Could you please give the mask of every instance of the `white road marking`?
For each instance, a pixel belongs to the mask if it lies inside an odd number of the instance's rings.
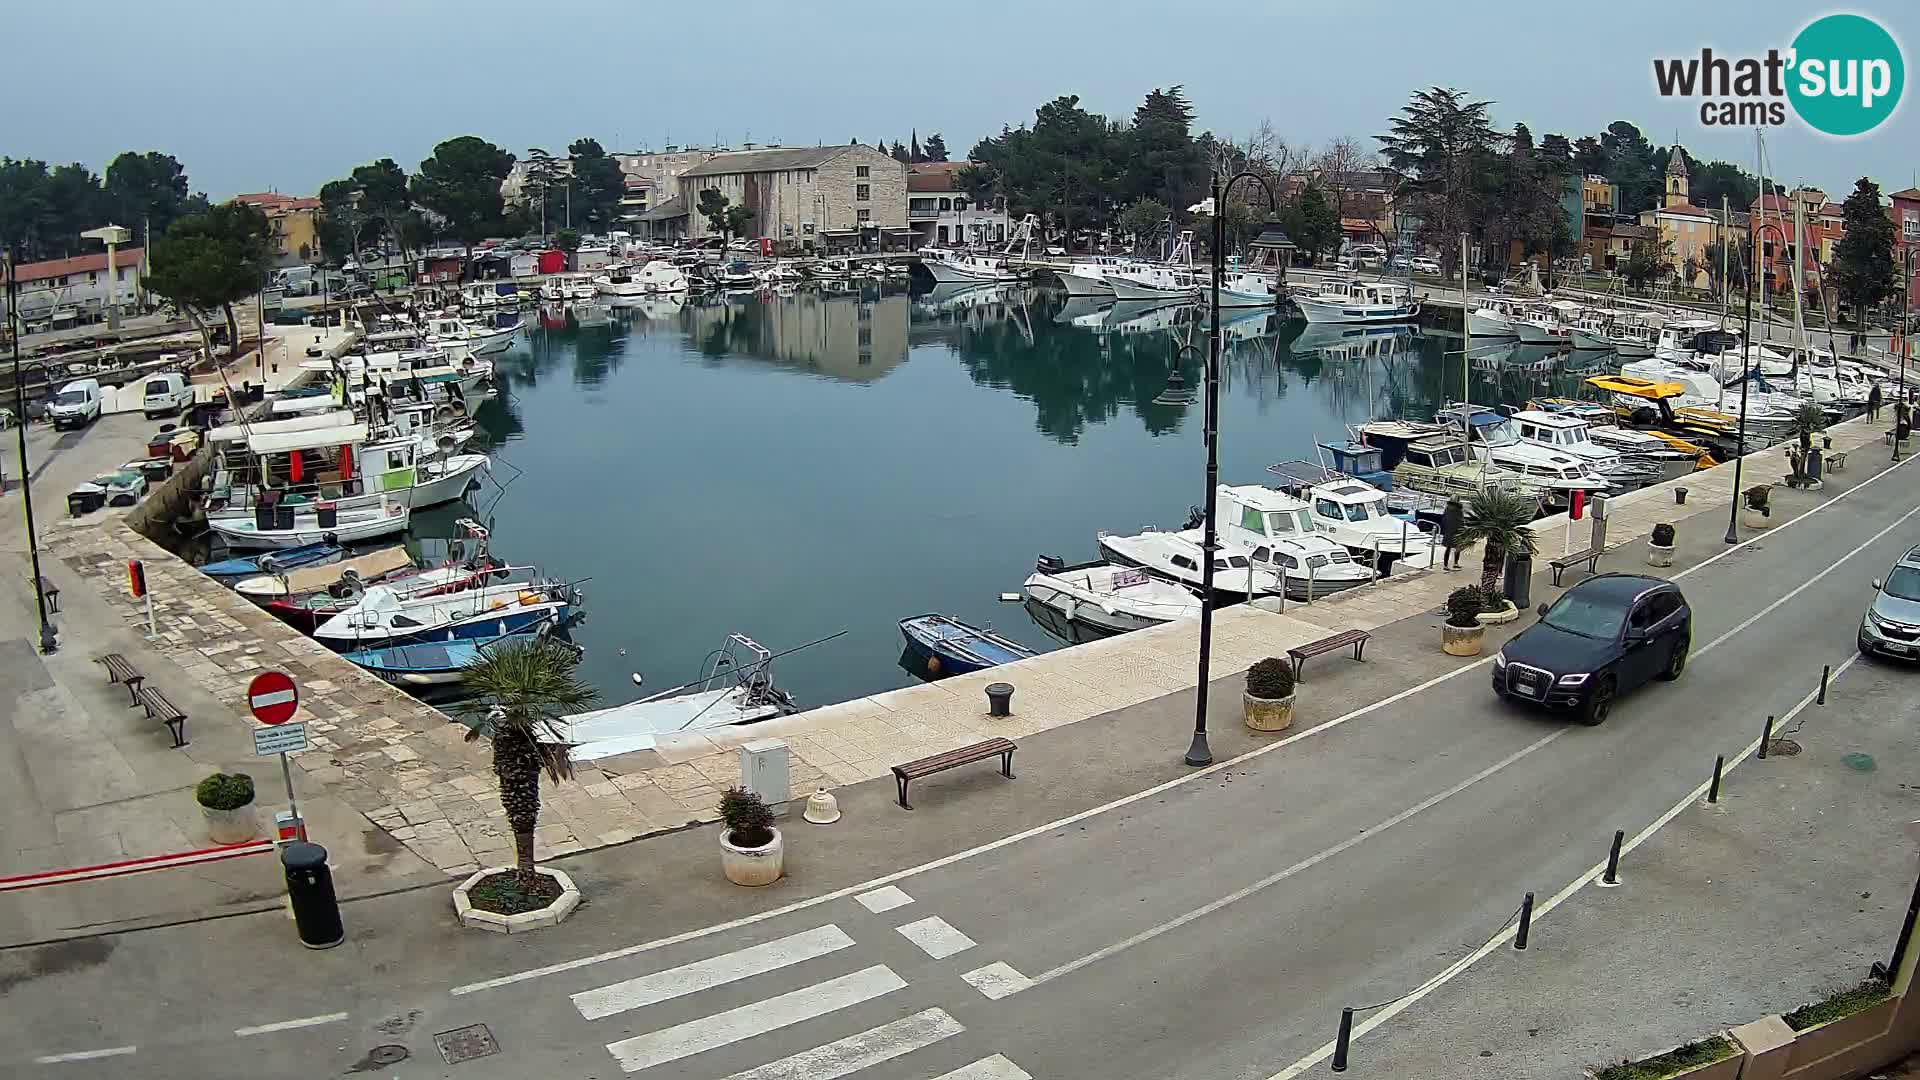
[[[1565,735],[1569,729],[1562,727],[1542,737],[1464,780],[1368,828],[1362,829],[1341,841],[1242,888],[1113,944],[1034,976],[1031,983],[1038,985],[1066,975],[1211,914],[1321,863],[1415,816],[1499,772],[1530,754]]]
[[[891,1060],[963,1032],[965,1028],[943,1009],[932,1008],[874,1029],[800,1052],[785,1058],[734,1074],[726,1080],[836,1080],[862,1069]]]
[[[462,996],[615,960],[778,918],[954,865],[1113,811],[1187,785],[1286,748],[1298,741],[1331,732],[1347,723],[1420,694],[1433,687],[1478,670],[1491,663],[1490,657],[1452,670],[1293,735],[1258,746],[1245,753],[1202,768],[1188,770],[1161,784],[964,850],[855,884],[759,913],[620,948],[452,988],[451,995]],[[1778,534],[1850,497],[1915,460],[1910,458],[1763,534],[1751,537],[1672,577],[1677,581],[1766,537]]]
[[[878,965],[754,1003],[640,1036],[606,1044],[625,1072],[635,1072],[719,1047],[849,1007],[905,987],[907,983],[884,965]]]
[[[1423,999],[1488,955],[1510,942],[1517,930],[1510,925],[1480,948],[1448,967],[1410,994],[1354,1026],[1349,1038],[1357,1039],[1374,1030]],[[1650,824],[1623,844],[1622,856],[1633,851],[1683,812],[1705,796],[1711,780],[1699,785]],[[1601,860],[1535,909],[1532,921],[1536,924],[1546,915],[1604,874],[1606,861]],[[1335,1043],[1330,1041],[1267,1080],[1292,1080],[1332,1056]],[[1819,697],[1816,687],[1778,719],[1776,729],[1790,721]],[[1760,739],[1755,738],[1726,763],[1722,773],[1729,773],[1759,749]],[[1857,651],[1835,668],[1829,681],[1834,683],[1861,658]]]
[[[136,1052],[137,1047],[131,1045],[119,1047],[42,1056],[34,1058],[35,1064],[53,1064],[100,1059],[110,1057],[130,1055]]]
[[[998,1000],[1028,988],[1032,983],[1028,978],[1005,962],[997,962],[963,974],[961,978],[990,1000]]]
[[[996,1054],[944,1074],[934,1080],[1032,1080],[1031,1075],[1001,1054]]]
[[[976,942],[938,916],[934,916],[897,927],[898,932],[934,959],[943,959],[974,947]]]
[[[238,1037],[245,1037],[342,1021],[350,1018],[347,1012],[339,1012],[271,1023],[249,1027],[236,1028],[233,1033]]]
[[[836,926],[828,925],[737,951],[572,995],[572,1001],[584,1019],[593,1020],[762,974],[851,947],[855,942]]]
[[[871,912],[878,914],[913,903],[912,898],[896,886],[889,885],[882,888],[855,896],[855,900]]]

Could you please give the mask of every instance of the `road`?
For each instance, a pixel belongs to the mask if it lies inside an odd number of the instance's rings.
[[[316,1076],[356,1070],[397,1077],[676,1077],[1000,1080],[1022,1077],[1281,1077],[1319,1069],[1341,1007],[1388,1001],[1419,988],[1445,995],[1444,974],[1501,930],[1527,890],[1551,898],[1587,885],[1615,829],[1644,835],[1693,801],[1707,762],[1750,746],[1765,714],[1786,716],[1812,695],[1822,665],[1846,662],[1870,581],[1920,535],[1920,469],[1901,467],[1748,544],[1722,551],[1717,536],[1683,535],[1683,554],[1699,561],[1678,575],[1696,611],[1694,658],[1681,682],[1652,685],[1621,701],[1607,725],[1591,729],[1495,702],[1484,660],[1313,730],[1047,827],[762,915],[650,943],[645,910],[599,895],[633,929],[602,954],[530,941],[506,963],[447,955],[429,971],[394,958],[320,980],[327,959],[248,950],[262,935],[214,922],[183,931],[166,954],[109,938],[47,951],[9,997],[0,1035],[17,1075]],[[426,1035],[484,1023],[499,1052],[449,1067]],[[407,1048],[408,1060],[384,1067],[368,1053],[378,1044]]]

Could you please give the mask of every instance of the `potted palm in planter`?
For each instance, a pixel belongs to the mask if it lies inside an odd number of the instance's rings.
[[[1649,539],[1646,561],[1649,566],[1658,567],[1668,567],[1672,565],[1676,534],[1673,524],[1663,523],[1656,524]]]
[[[1295,681],[1290,661],[1269,657],[1256,663],[1248,670],[1243,701],[1245,725],[1252,730],[1270,732],[1285,730],[1291,725],[1295,690]]]
[[[195,797],[206,820],[209,838],[213,843],[221,845],[241,843],[253,839],[257,833],[257,820],[254,808],[255,790],[251,777],[243,773],[215,773],[202,780],[195,788]]]
[[[1533,555],[1537,549],[1534,536],[1529,526],[1539,511],[1539,502],[1533,498],[1494,488],[1487,488],[1475,494],[1466,502],[1464,516],[1455,541],[1456,547],[1478,542],[1483,544],[1481,589],[1490,593],[1498,591],[1509,554]]]
[[[1517,620],[1520,614],[1517,607],[1498,589],[1483,589],[1483,610],[1476,618],[1482,626],[1499,625]]]
[[[1485,609],[1485,590],[1476,586],[1463,586],[1454,590],[1447,599],[1447,617],[1441,628],[1443,651],[1450,655],[1466,657],[1480,655],[1485,629],[1477,618]]]
[[[461,714],[468,741],[489,740],[502,809],[514,842],[515,865],[478,870],[454,891],[454,906],[463,925],[507,933],[558,923],[578,905],[581,895],[569,877],[556,869],[535,867],[535,836],[540,808],[540,783],[543,772],[554,783],[573,777],[570,755],[554,724],[560,716],[580,711],[594,701],[598,693],[576,673],[580,652],[558,642],[543,640],[527,644],[486,649],[462,671],[462,685],[473,697]]]
[[[733,788],[722,795],[719,810],[723,826],[720,839],[723,871],[729,881],[742,886],[765,886],[777,880],[783,875],[783,842],[780,832],[773,824],[773,813],[758,793],[742,788]]]
[[[1742,524],[1747,528],[1759,530],[1770,527],[1770,485],[1761,484],[1748,489],[1743,494]]]

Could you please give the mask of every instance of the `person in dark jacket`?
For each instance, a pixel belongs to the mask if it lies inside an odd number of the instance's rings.
[[[1875,381],[1870,388],[1866,406],[1870,422],[1877,420],[1877,413],[1883,403],[1883,396],[1879,383]]]
[[[1456,544],[1464,516],[1464,509],[1458,498],[1449,498],[1441,518],[1440,531],[1443,553],[1443,569],[1456,570],[1460,568],[1461,550]]]

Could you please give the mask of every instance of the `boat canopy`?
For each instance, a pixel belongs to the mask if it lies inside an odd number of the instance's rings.
[[[1586,384],[1598,389],[1651,400],[1663,400],[1683,395],[1687,388],[1682,384],[1674,382],[1661,382],[1629,376],[1595,376],[1585,380]]]
[[[326,412],[247,424],[229,424],[216,427],[207,432],[207,441],[215,443],[245,441],[267,434],[313,430],[353,424],[356,416],[350,411],[336,407]]]
[[[258,455],[363,443],[368,438],[368,426],[364,423],[356,423],[286,432],[256,432],[246,440],[248,450]]]

